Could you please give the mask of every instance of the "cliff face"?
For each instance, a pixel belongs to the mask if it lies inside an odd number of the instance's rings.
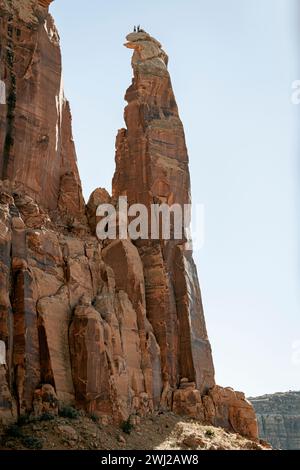
[[[271,443],[275,449],[292,450],[300,450],[300,392],[288,392],[286,393],[278,393],[271,395],[267,395],[255,398],[250,398],[256,412],[259,426],[259,433],[261,438]]]
[[[96,189],[85,208],[81,191],[71,127],[70,111],[61,86],[61,60],[58,35],[45,1],[16,1],[1,1],[1,73],[7,92],[7,103],[0,108],[0,422],[8,422],[25,413],[57,412],[57,402],[71,404],[96,414],[105,422],[117,422],[162,410],[173,410],[240,433],[252,438],[257,436],[257,425],[253,409],[242,393],[216,386],[210,345],[207,335],[196,268],[184,235],[178,240],[117,240],[101,242],[94,236],[98,203],[109,202],[117,205],[118,196],[127,195],[129,204],[142,203],[149,207],[152,202],[183,205],[191,201],[187,150],[167,67],[167,57],[158,42],[145,33],[129,34],[127,46],[134,49],[133,60],[134,80],[126,95],[128,103],[125,111],[126,129],[119,130],[116,146],[116,166],[112,197],[103,189]]]
[[[70,217],[80,217],[84,212],[84,204],[77,167],[74,143],[72,138],[70,109],[63,92],[61,70],[61,56],[58,33],[51,17],[43,5],[51,2],[31,1],[7,1],[1,2],[1,21],[0,25],[1,43],[1,78],[6,82],[7,96],[7,106],[0,107],[0,178],[23,186],[31,197],[45,208],[52,210],[57,208],[61,196],[67,198],[65,192],[71,189],[66,183],[66,178],[72,180],[72,207],[68,207]]]

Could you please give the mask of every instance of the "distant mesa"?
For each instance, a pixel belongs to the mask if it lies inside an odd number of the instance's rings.
[[[277,393],[253,398],[249,398],[255,409],[258,421],[260,438],[270,442],[274,449],[291,450],[300,450],[300,391],[291,391],[284,393]]]

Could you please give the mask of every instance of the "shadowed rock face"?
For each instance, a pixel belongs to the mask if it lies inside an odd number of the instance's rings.
[[[1,10],[1,78],[6,82],[7,96],[7,106],[0,107],[0,179],[14,181],[24,186],[28,194],[44,207],[52,210],[57,208],[61,194],[65,199],[71,191],[72,206],[68,207],[70,216],[80,218],[84,212],[84,204],[77,167],[75,148],[72,136],[70,110],[62,89],[61,58],[58,33],[52,18],[44,7],[49,5],[50,1],[28,2],[5,1]],[[71,184],[66,184],[67,175]]]
[[[188,158],[183,127],[179,115],[167,67],[167,55],[162,49],[160,43],[146,33],[134,33],[127,36],[126,47],[134,50],[132,65],[134,73],[133,81],[126,94],[128,105],[125,110],[125,119],[127,128],[119,131],[116,146],[116,170],[113,182],[113,197],[127,196],[129,203],[142,203],[149,207],[155,203],[180,204],[183,210],[185,204],[190,204],[190,178],[188,166]],[[195,382],[200,392],[205,392],[214,385],[214,371],[210,346],[207,335],[197,274],[191,251],[186,248],[186,240],[172,240],[167,242],[160,240],[137,244],[144,268],[146,295],[147,314],[161,349],[163,379],[165,387],[176,387],[182,378],[188,378],[190,382]]]
[[[47,408],[48,389],[55,402],[68,403],[97,414],[104,422],[119,422],[137,414],[144,416],[162,409],[174,410],[252,437],[257,435],[255,414],[243,394],[216,386],[210,345],[207,336],[196,268],[184,235],[178,240],[133,241],[129,239],[100,242],[94,235],[97,222],[95,211],[99,203],[116,202],[119,195],[127,195],[129,203],[144,203],[148,208],[152,202],[183,205],[190,202],[190,183],[185,139],[167,68],[168,59],[160,44],[146,33],[128,35],[127,47],[134,49],[132,62],[134,73],[133,83],[126,93],[128,104],[125,111],[126,128],[119,131],[116,144],[116,165],[112,197],[100,187],[94,191],[85,208],[72,137],[70,109],[61,88],[61,59],[58,34],[47,8],[49,2],[7,0],[1,2],[1,71],[7,92],[7,104],[0,107],[0,422],[10,422],[25,413]]]
[[[253,405],[257,414],[259,429],[259,433],[261,438],[270,442],[275,449],[292,450],[300,450],[300,392],[287,392],[285,393],[278,393],[249,399]]]

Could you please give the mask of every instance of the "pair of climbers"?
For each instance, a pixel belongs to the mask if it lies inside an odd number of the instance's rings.
[[[138,26],[134,26],[134,33],[140,33],[140,32],[144,33],[146,32],[142,29],[141,28],[139,24]]]

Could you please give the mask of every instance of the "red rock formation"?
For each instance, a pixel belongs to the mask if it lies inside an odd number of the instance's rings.
[[[105,190],[99,189],[93,193],[85,209],[72,137],[70,109],[61,89],[61,60],[57,31],[45,7],[49,2],[1,0],[1,60],[7,92],[7,105],[0,105],[0,422],[7,422],[27,412],[57,414],[58,402],[71,404],[97,414],[102,420],[119,422],[137,414],[144,416],[160,409],[172,409],[256,438],[256,423],[252,408],[241,394],[215,386],[211,350],[207,335],[196,268],[184,234],[180,240],[119,240],[100,242],[94,235],[97,222],[95,211],[98,203],[114,201],[120,195],[127,195],[129,203],[138,202],[148,206],[153,202],[190,203],[190,187],[187,150],[167,67],[167,57],[158,42],[145,33],[128,36],[128,46],[134,49],[133,63],[134,80],[126,95],[128,103],[125,113],[127,128],[120,131],[117,138],[116,165],[112,199]]]
[[[132,64],[134,72],[133,82],[126,94],[128,105],[125,110],[126,129],[119,131],[116,147],[116,171],[113,182],[113,197],[127,195],[129,204],[142,203],[149,207],[152,203],[185,204],[190,203],[190,180],[188,166],[188,158],[183,127],[180,119],[167,68],[167,56],[162,49],[160,43],[145,33],[133,33],[128,36],[127,47],[134,49]],[[147,315],[152,325],[161,350],[164,387],[168,388],[177,387],[181,378],[186,377],[191,381],[196,383],[199,390],[203,393],[214,385],[214,372],[209,341],[207,335],[197,275],[191,252],[187,250],[185,240],[175,241],[155,241],[139,243],[139,250],[144,267],[146,291]]]
[[[38,0],[38,3],[39,5],[44,7],[47,8],[53,0]]]
[[[71,127],[71,117],[68,103],[65,98],[62,86],[61,65],[61,56],[58,33],[52,18],[45,9],[38,9],[37,3],[44,6],[50,1],[36,2],[28,1],[18,2],[14,1],[2,2],[0,26],[1,44],[1,73],[7,89],[7,105],[0,108],[0,178],[23,184],[28,194],[46,209],[56,209],[63,192],[64,204],[71,190],[72,204],[66,205],[70,216],[80,218],[84,212],[84,204],[76,161],[76,156]],[[66,182],[67,175],[71,183]]]
[[[143,265],[146,290],[146,311],[161,350],[162,377],[164,388],[162,395],[161,405],[168,404],[168,392],[177,388],[173,395],[173,409],[243,433],[251,437],[257,436],[257,425],[252,407],[245,399],[244,395],[215,386],[213,364],[210,345],[208,340],[196,268],[183,231],[182,240],[166,240],[137,241],[137,245]],[[179,115],[167,67],[168,59],[159,42],[145,32],[128,34],[125,46],[134,50],[132,61],[134,77],[125,97],[128,102],[125,112],[126,129],[119,130],[116,145],[116,170],[113,182],[113,198],[126,195],[130,204],[143,202],[149,209],[151,204],[157,203],[178,204],[182,207],[190,202],[190,180],[188,166],[188,158],[183,127]]]

